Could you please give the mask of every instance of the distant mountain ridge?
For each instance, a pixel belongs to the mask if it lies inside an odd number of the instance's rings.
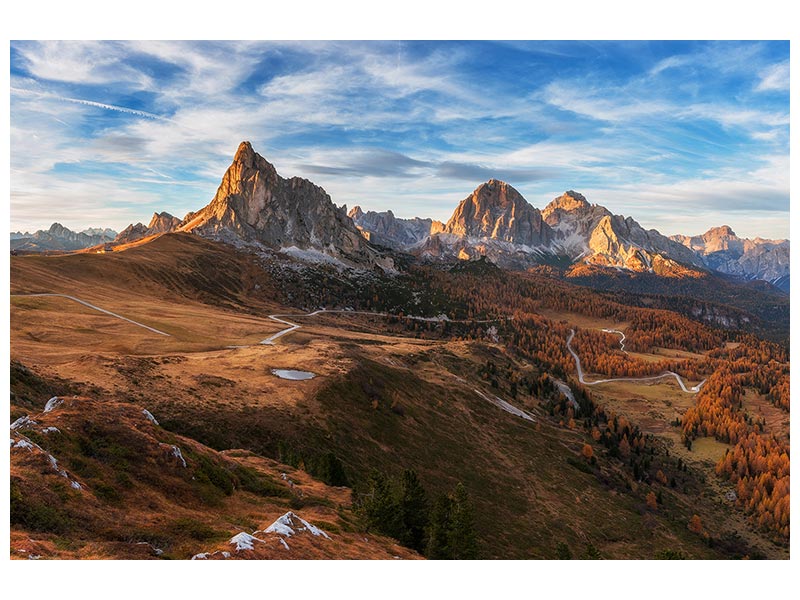
[[[383,212],[369,211],[365,213],[360,206],[355,206],[348,214],[364,237],[371,242],[392,247],[398,247],[403,248],[413,246],[423,241],[429,236],[443,231],[445,223],[427,218],[417,218],[407,219],[397,218],[391,210]]]
[[[591,203],[580,193],[570,190],[553,200],[541,211],[532,206],[509,184],[493,179],[479,187],[456,207],[453,214],[440,232],[433,230],[422,240],[422,230],[412,237],[387,235],[386,219],[407,223],[424,221],[420,219],[397,220],[392,213],[364,213],[361,209],[351,214],[363,235],[381,239],[393,248],[411,253],[425,260],[475,259],[484,256],[505,268],[526,268],[538,264],[584,264],[635,272],[647,272],[662,276],[681,277],[691,274],[698,276],[705,270],[718,271],[745,279],[764,279],[788,292],[789,272],[789,241],[741,240],[726,226],[713,229],[703,236],[665,236],[654,229],[646,230],[633,218],[613,214],[605,207]]]
[[[790,245],[788,240],[769,240],[758,237],[753,239],[739,238],[728,225],[709,229],[705,234],[694,236],[674,235],[670,239],[682,244],[702,256],[708,267],[721,272],[747,279],[755,279],[768,281],[788,293],[790,278]]]
[[[457,205],[446,223],[427,218],[400,219],[390,210],[383,212],[365,211],[358,205],[347,214],[346,206],[337,207],[323,188],[297,176],[286,180],[246,141],[241,143],[212,200],[204,207],[179,219],[166,212],[154,213],[149,225],[131,224],[117,235],[111,230],[92,229],[76,234],[56,223],[47,231],[33,234],[11,233],[11,249],[74,251],[101,244],[123,245],[168,232],[188,232],[236,245],[255,245],[307,260],[337,260],[359,266],[395,268],[386,248],[408,253],[427,261],[471,260],[485,257],[503,268],[524,269],[543,263],[564,267],[582,265],[671,277],[696,276],[709,269],[747,280],[765,280],[789,292],[789,240],[741,239],[727,226],[716,227],[699,236],[665,236],[654,229],[647,230],[631,217],[612,214],[606,207],[590,203],[583,195],[570,189],[553,200],[541,211],[533,206],[510,184],[493,178],[480,185]]]
[[[73,251],[87,248],[112,241],[117,235],[115,231],[107,228],[92,228],[79,232],[75,232],[59,223],[53,223],[48,230],[40,230],[33,233],[11,232],[10,247],[12,251],[40,252],[53,251]]]

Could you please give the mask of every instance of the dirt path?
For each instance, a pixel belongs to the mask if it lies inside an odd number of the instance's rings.
[[[73,296],[69,295],[53,293],[36,293],[34,294],[11,294],[11,297],[56,297],[65,298],[73,301],[92,309],[143,328],[160,335],[171,337],[171,334],[166,333],[149,326],[99,307]]]
[[[622,331],[614,329],[607,329],[605,328],[601,330],[606,333],[613,333],[621,335],[620,344],[622,352],[629,354],[625,349],[624,344],[626,337]]]

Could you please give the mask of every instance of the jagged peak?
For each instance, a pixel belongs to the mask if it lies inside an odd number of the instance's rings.
[[[564,194],[564,196],[568,196],[576,200],[586,202],[586,198],[581,194],[572,190],[567,190]]]
[[[278,176],[275,167],[261,155],[255,151],[249,141],[242,141],[237,150],[232,163],[228,170],[230,172],[235,172],[240,174],[250,169],[267,172],[270,177]],[[291,182],[296,179],[300,180],[300,178],[295,177],[290,179]]]
[[[705,239],[722,238],[734,238],[738,237],[729,225],[723,225],[718,227],[712,227],[701,236]]]
[[[360,206],[356,205],[349,211],[348,216],[352,219],[357,219],[361,218],[364,214],[364,212]]]
[[[242,141],[239,146],[234,156],[234,161],[239,161],[244,162],[250,159],[256,155],[255,151],[254,151],[250,142],[248,141]]]
[[[569,190],[560,196],[553,199],[547,206],[544,211],[548,215],[558,209],[568,212],[583,209],[590,207],[589,203],[583,195],[572,190]]]
[[[148,229],[155,229],[158,225],[162,229],[165,227],[171,229],[175,225],[181,221],[166,211],[162,211],[161,213],[154,213],[148,225]]]

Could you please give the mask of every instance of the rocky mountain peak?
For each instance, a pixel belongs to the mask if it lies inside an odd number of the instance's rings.
[[[257,155],[257,154],[253,149],[251,143],[248,141],[242,141],[238,147],[236,152],[234,156],[234,162],[247,162],[252,163]]]
[[[552,200],[545,208],[542,212],[543,217],[549,222],[551,215],[555,215],[558,211],[567,212],[573,212],[582,211],[591,207],[589,203],[583,195],[574,191],[570,190]]]
[[[364,212],[360,206],[356,205],[349,211],[348,216],[355,221],[357,221],[363,217]]]
[[[59,237],[61,237],[68,233],[71,234],[73,232],[59,223],[55,221],[48,230],[49,234]]]
[[[311,249],[358,263],[391,265],[379,256],[361,235],[345,211],[336,206],[324,189],[305,179],[297,177],[285,179],[278,174],[273,165],[252,149],[252,145],[245,141],[239,145],[231,165],[227,170],[213,199],[208,205],[183,222],[179,230],[186,231],[232,243],[254,243],[276,249]]]
[[[712,228],[702,235],[702,238],[707,241],[717,239],[733,239],[737,237],[733,230],[727,225],[723,225],[721,226]]]
[[[462,236],[493,239],[531,246],[545,245],[552,240],[552,230],[543,222],[541,213],[527,202],[517,190],[507,183],[496,179],[492,179],[477,187],[470,196],[462,200],[445,226],[444,233]]]
[[[148,235],[173,231],[179,227],[181,223],[180,219],[166,212],[162,212],[160,213],[154,213],[147,228]]]

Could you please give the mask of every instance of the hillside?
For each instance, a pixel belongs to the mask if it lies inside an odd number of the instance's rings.
[[[348,490],[326,486],[298,470],[239,449],[219,453],[194,441],[165,430],[148,410],[134,404],[76,396],[50,398],[43,408],[17,418],[11,426],[11,558],[113,559],[264,558],[280,559],[363,558],[414,558],[413,553],[385,538],[357,535]],[[292,512],[324,529],[325,534],[314,535],[304,530],[279,535],[262,531],[275,521]],[[260,539],[252,550],[235,541],[253,533]],[[21,407],[12,405],[12,414],[18,413]]]
[[[565,546],[576,558],[593,549],[606,558],[649,558],[668,551],[696,558],[786,555],[784,546],[747,524],[746,515],[721,500],[727,488],[711,486],[714,468],[682,448],[673,410],[659,404],[656,428],[652,407],[625,415],[630,424],[620,430],[618,409],[603,411],[600,396],[577,385],[565,341],[570,327],[579,328],[581,350],[594,373],[619,359],[611,338],[594,354],[587,345],[597,327],[628,327],[633,350],[644,354],[626,369],[662,369],[655,346],[696,353],[725,347],[726,334],[674,313],[616,303],[593,291],[534,274],[511,274],[489,266],[450,272],[418,266],[403,275],[383,275],[299,262],[280,254],[250,253],[187,234],[169,234],[122,252],[51,257],[12,257],[12,294],[43,292],[72,295],[117,316],[106,314],[63,297],[12,297],[12,356],[42,381],[19,381],[11,418],[29,415],[38,425],[20,432],[54,456],[73,479],[93,492],[90,506],[119,520],[124,512],[140,510],[109,466],[117,458],[82,454],[80,434],[61,448],[39,431],[74,418],[75,429],[107,426],[109,414],[124,415],[109,435],[127,462],[129,444],[149,463],[159,464],[158,443],[179,446],[189,468],[199,469],[205,461],[222,461],[234,475],[243,463],[281,487],[280,474],[294,464],[291,480],[305,482],[318,501],[291,510],[328,533],[342,531],[342,558],[348,533],[366,526],[349,511],[349,492],[327,489],[311,475],[322,478],[327,455],[336,457],[358,499],[367,491],[373,468],[395,480],[407,469],[415,471],[432,501],[462,484],[474,509],[478,554],[482,558],[556,558]],[[219,532],[198,544],[176,533],[169,541],[177,557],[224,550],[237,525],[251,535],[291,509],[291,499],[280,495],[263,515],[242,510],[254,496],[240,488],[222,501],[227,515],[248,514],[247,520],[221,519],[222,509],[205,506],[178,470],[151,486],[176,486],[175,509]],[[25,522],[16,523],[14,537],[49,540],[102,539],[96,552],[112,554],[99,532],[34,530]],[[50,480],[69,485],[67,478],[24,468],[36,453],[17,448],[20,489],[47,490]],[[697,382],[716,366],[698,354],[677,369]],[[663,391],[682,415],[693,403],[671,384],[664,383],[642,388]],[[378,557],[398,554],[387,541],[357,550]],[[50,395],[80,397],[48,413],[40,412]],[[274,374],[280,369],[312,372],[312,380],[286,380]],[[96,497],[97,482],[111,488],[120,510]],[[259,343],[287,327],[286,320],[302,326],[268,344]],[[695,513],[705,525],[702,535],[687,528]],[[349,311],[300,316],[321,306]],[[627,455],[617,449],[623,437],[636,445]],[[158,418],[159,427],[139,417],[145,408]],[[582,408],[570,407],[563,381]],[[355,311],[390,311],[394,316],[359,314]],[[625,398],[603,392],[604,404]],[[647,320],[658,314],[660,330]],[[339,288],[319,286],[330,278]],[[168,524],[156,521],[149,533]],[[661,500],[651,507],[649,493]]]

